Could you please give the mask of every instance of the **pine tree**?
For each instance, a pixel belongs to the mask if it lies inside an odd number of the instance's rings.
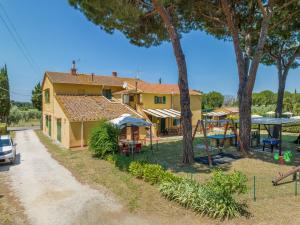
[[[192,128],[189,90],[188,81],[187,66],[180,39],[182,33],[190,31],[193,27],[191,23],[184,19],[183,15],[190,0],[170,1],[155,0],[149,1],[144,1],[112,0],[108,1],[94,0],[69,0],[70,4],[84,13],[87,18],[92,22],[108,33],[113,33],[116,29],[123,33],[130,41],[134,45],[147,47],[160,45],[163,41],[171,42],[178,69],[178,84],[180,92],[181,117],[183,133],[183,163],[192,163],[194,160],[194,155],[192,141]]]
[[[32,97],[31,99],[33,107],[39,110],[40,112],[42,109],[42,91],[40,83],[38,83],[34,88],[32,91]]]
[[[7,66],[5,65],[0,71],[0,122],[2,122],[6,123],[9,115],[10,109],[10,100],[9,85],[9,81],[8,77]]]

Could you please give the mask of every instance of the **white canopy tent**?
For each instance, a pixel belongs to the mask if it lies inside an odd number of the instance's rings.
[[[279,141],[280,139],[279,148],[279,153],[281,156],[282,148],[282,129],[283,125],[290,126],[298,126],[298,125],[294,123],[300,122],[300,118],[275,118],[265,117],[261,117],[259,118],[252,118],[251,121],[252,125],[254,124],[258,125],[258,131],[260,137],[260,135],[260,126],[263,125],[267,131],[269,136],[272,137],[272,135],[270,131],[270,126],[279,126]],[[239,121],[234,121],[237,123],[239,123]],[[266,126],[269,126],[269,128],[268,127]],[[259,136],[259,140],[260,138]]]
[[[150,126],[153,124],[143,119],[139,118],[132,117],[130,114],[122,114],[121,116],[112,120],[110,120],[111,123],[117,126],[122,129],[123,128],[127,126],[132,126],[145,127]]]
[[[152,145],[152,123],[145,120],[141,118],[132,117],[130,114],[123,114],[119,117],[109,121],[111,123],[115,125],[121,129],[127,127],[131,127],[135,126],[140,127],[150,127],[150,141],[151,149],[153,148]]]

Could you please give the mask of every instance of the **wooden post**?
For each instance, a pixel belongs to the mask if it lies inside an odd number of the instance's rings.
[[[209,166],[212,166],[212,161],[211,156],[209,150],[208,141],[207,139],[206,128],[204,124],[203,120],[200,120],[203,131],[204,139],[206,150],[208,156]]]
[[[193,141],[194,139],[196,135],[196,134],[199,124],[200,121],[198,119],[198,121],[195,128],[192,138]]]
[[[229,122],[227,121],[225,126],[224,135],[222,142],[220,146],[220,147],[224,147],[225,141],[226,136],[229,124]]]
[[[273,179],[272,183],[274,184],[272,185],[277,185],[278,183],[278,182],[291,175],[293,175],[298,172],[300,172],[300,166],[298,166],[284,174],[280,174],[277,178]]]
[[[152,124],[150,127],[150,142],[151,150],[153,150],[152,139]]]

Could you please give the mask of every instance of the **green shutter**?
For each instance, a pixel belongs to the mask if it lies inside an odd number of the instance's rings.
[[[163,104],[166,104],[166,96],[163,96]]]
[[[154,103],[157,104],[157,96],[154,96]]]

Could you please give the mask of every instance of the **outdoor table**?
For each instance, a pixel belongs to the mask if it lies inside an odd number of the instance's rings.
[[[220,140],[227,139],[231,139],[235,138],[236,140],[236,135],[232,134],[222,135],[224,134],[218,134],[216,135],[211,135],[207,136],[207,138],[212,140],[216,140],[216,144],[217,146],[215,147],[220,147]]]

